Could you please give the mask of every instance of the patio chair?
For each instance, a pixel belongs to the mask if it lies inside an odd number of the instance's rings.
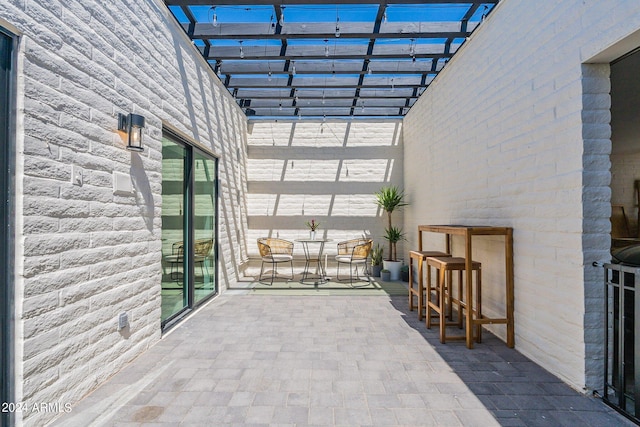
[[[184,248],[184,243],[181,241],[172,244],[172,251],[171,255],[167,255],[164,259],[171,264],[170,271],[170,279],[178,282],[181,277],[179,268],[183,264]]]
[[[350,273],[349,278],[350,283],[353,287],[354,276],[353,275],[353,268],[355,265],[356,275],[356,279],[360,279],[358,272],[358,265],[364,265],[364,272],[367,277],[367,281],[369,281],[369,274],[367,268],[367,260],[372,247],[373,240],[369,239],[359,238],[340,242],[337,245],[337,254],[335,258],[338,263],[336,279],[339,281],[346,280],[340,278],[340,264],[349,264]]]
[[[277,264],[280,263],[289,262],[291,266],[291,277],[282,276],[292,281],[294,277],[293,268],[293,250],[294,244],[291,242],[283,239],[275,238],[258,238],[257,242],[262,262],[260,274],[258,279],[259,283],[262,279],[265,263],[272,264],[271,277],[270,285],[273,285],[274,278],[278,276],[277,269]]]
[[[204,272],[205,268],[208,276],[209,274],[208,266],[206,261],[211,255],[211,251],[213,247],[213,238],[195,239],[194,250],[194,264],[200,264],[202,276],[204,276]]]
[[[200,264],[201,275],[204,276],[205,270],[209,275],[208,265],[204,262],[211,257],[211,251],[213,247],[213,241],[212,237],[207,239],[196,239],[194,245],[194,265]],[[171,255],[167,255],[164,259],[171,264],[170,271],[170,276],[172,280],[179,281],[182,277],[180,269],[184,261],[184,241],[179,241],[172,244],[172,251]]]

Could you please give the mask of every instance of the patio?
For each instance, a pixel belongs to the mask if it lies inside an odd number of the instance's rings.
[[[611,207],[622,206],[630,219],[624,238],[638,238],[640,183],[639,106],[640,19],[640,3],[621,0],[545,2],[544,7],[512,0],[254,0],[242,5],[230,0],[174,0],[45,2],[0,2],[0,158],[4,196],[0,304],[0,394],[8,409],[0,414],[2,426],[87,425],[560,425],[624,425],[627,421],[591,394],[607,394],[640,414],[639,393],[610,392],[606,380],[624,389],[640,385],[640,355],[624,346],[632,328],[624,321],[608,329],[610,313],[602,265],[611,259]],[[469,351],[461,341],[444,345],[407,309],[404,283],[373,283],[361,288],[335,284],[258,287],[242,280],[261,265],[256,240],[266,236],[298,241],[310,237],[305,222],[316,220],[330,262],[338,252],[337,242],[363,237],[382,243],[386,222],[374,199],[374,193],[389,184],[404,189],[409,204],[393,220],[407,235],[397,252],[407,263],[409,250],[419,248],[417,231],[422,224],[459,224],[514,228],[513,262],[503,262],[508,247],[490,235],[471,247],[458,236],[451,243],[452,253],[482,264],[482,313],[492,318],[513,301],[512,349],[503,342],[503,324],[485,326],[494,333]],[[607,348],[611,344],[626,359],[609,369]],[[303,245],[295,245],[296,275],[306,263]],[[424,248],[440,250],[445,239],[431,239]],[[208,251],[196,251],[194,242],[207,242]]]
[[[611,426],[634,425],[598,399],[580,394],[490,334],[472,350],[465,349],[463,342],[440,345],[436,330],[428,331],[413,311],[408,313],[406,295],[354,295],[320,294],[310,287],[305,295],[256,293],[238,284],[202,308],[168,334],[164,338],[55,422],[58,426],[162,425],[307,425],[510,426]]]

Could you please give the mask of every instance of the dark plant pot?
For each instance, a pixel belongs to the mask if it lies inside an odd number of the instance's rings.
[[[380,277],[380,273],[382,269],[382,265],[373,265],[372,268],[372,276],[375,277]]]
[[[382,281],[387,282],[391,281],[391,272],[387,271],[382,271],[381,274]]]
[[[407,270],[401,270],[401,280],[405,282],[409,282],[409,271]]]

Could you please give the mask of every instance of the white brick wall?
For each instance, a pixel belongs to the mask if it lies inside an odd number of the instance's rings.
[[[221,286],[237,278],[237,265],[245,256],[246,210],[243,205],[246,189],[246,119],[159,0],[93,2],[44,0],[0,2],[0,17],[22,31],[19,53],[21,68],[18,105],[24,105],[18,114],[18,163],[18,188],[24,189],[19,198],[18,224],[17,282],[18,330],[25,331],[17,339],[18,370],[17,375],[18,400],[27,403],[54,402],[74,403],[160,338],[161,218],[161,140],[163,123],[175,127],[220,157],[220,260]],[[140,113],[148,119],[144,133],[145,153],[133,154],[124,149],[125,142],[116,130],[117,113]],[[130,175],[136,193],[132,196],[113,195],[112,182],[114,170]],[[57,413],[22,413],[24,425],[43,425]],[[118,313],[128,311],[131,323],[130,333],[121,334],[116,331]],[[71,184],[71,165],[83,168],[84,186]]]
[[[582,113],[584,146],[583,157],[583,251],[584,293],[584,341],[585,345],[584,356],[586,384],[587,389],[601,386],[603,370],[603,335],[602,326],[604,322],[603,301],[604,295],[602,271],[592,267],[593,260],[607,260],[609,255],[611,224],[609,220],[611,212],[611,165],[610,160],[611,146],[610,109],[610,95],[609,64],[585,64],[582,68],[583,73],[582,86],[583,109]]]
[[[591,262],[606,259],[609,245],[610,150],[608,65],[582,65],[585,61],[640,28],[640,3],[623,1],[546,1],[541,4],[503,0],[418,101],[404,121],[405,186],[414,202],[405,212],[405,227],[412,231],[419,223],[460,223],[514,226],[515,256],[515,292],[516,348],[578,389],[601,387],[601,294],[602,271],[591,267]],[[474,246],[474,257],[483,262],[484,283],[502,278],[500,245],[487,239]],[[501,294],[496,291],[486,309],[500,311]],[[410,234],[409,246],[417,246],[415,233]],[[492,328],[503,337],[503,326]]]
[[[336,255],[336,242],[365,235],[384,245],[383,237],[386,221],[376,206],[374,193],[383,186],[392,184],[402,187],[402,126],[400,121],[320,121],[292,121],[255,122],[249,126],[248,145],[248,250],[250,257],[258,257],[256,239],[265,236],[277,236],[290,240],[309,236],[305,222],[313,218],[320,222],[319,234],[334,241],[325,246],[325,254]],[[402,227],[402,214],[398,213],[394,215],[394,225]],[[303,257],[302,248],[298,243],[294,249],[296,256]],[[398,245],[398,257],[403,256],[402,245]]]

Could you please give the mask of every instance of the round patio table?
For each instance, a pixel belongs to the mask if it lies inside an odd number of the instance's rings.
[[[329,279],[326,275],[325,267],[323,265],[321,259],[325,243],[333,240],[330,239],[319,238],[315,239],[298,239],[294,240],[302,244],[305,256],[305,265],[300,283],[310,283],[315,285],[327,283]],[[312,264],[315,264],[315,273],[311,272]]]

